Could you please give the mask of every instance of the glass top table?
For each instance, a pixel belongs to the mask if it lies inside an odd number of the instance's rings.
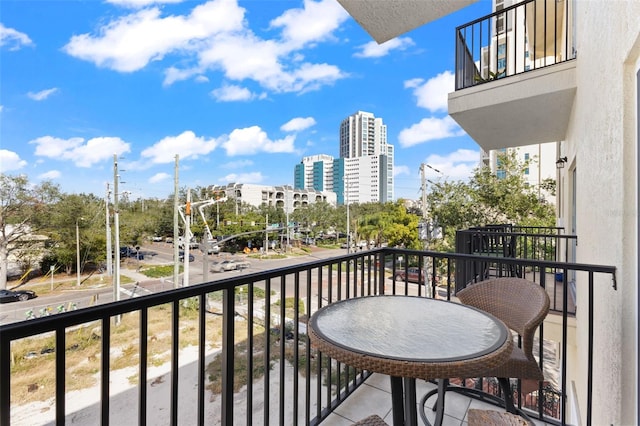
[[[412,424],[416,416],[406,407],[415,407],[415,378],[430,379],[447,379],[453,377],[477,377],[506,361],[510,355],[513,344],[509,330],[502,321],[480,310],[461,304],[421,297],[381,295],[343,300],[321,308],[310,319],[309,335],[313,346],[325,354],[352,367],[392,376],[392,394],[396,391],[402,392],[402,382],[398,383],[394,378],[414,379],[404,391],[410,394],[405,396],[405,413],[408,418],[407,424]],[[400,422],[397,411],[397,396],[394,394],[394,424]]]

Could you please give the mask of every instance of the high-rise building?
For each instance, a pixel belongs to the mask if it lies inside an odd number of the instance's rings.
[[[370,112],[358,111],[343,120],[340,125],[340,158],[344,160],[344,181],[342,185],[344,193],[344,197],[338,196],[339,203],[342,197],[343,202],[383,202],[392,201],[394,197],[393,180],[394,146],[387,143],[387,128],[381,118],[377,118]],[[338,186],[339,182],[334,182],[334,188]]]
[[[392,201],[394,197],[393,180],[394,146],[387,143],[387,129],[381,118],[377,118],[371,113],[359,111],[340,122],[340,159],[324,154],[305,157],[294,168],[294,188],[335,192],[338,204]]]

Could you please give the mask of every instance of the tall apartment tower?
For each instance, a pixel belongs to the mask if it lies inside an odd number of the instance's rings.
[[[394,146],[387,143],[387,127],[383,122],[382,118],[377,118],[370,112],[359,111],[343,120],[340,125],[340,157],[344,165],[342,177],[342,182],[336,181],[340,178],[334,172],[334,190],[337,195],[338,203],[367,202],[383,202],[392,201],[394,197],[393,180]],[[343,194],[336,190],[339,186],[343,188]]]

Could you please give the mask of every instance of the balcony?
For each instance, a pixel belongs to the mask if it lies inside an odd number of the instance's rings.
[[[576,54],[573,44],[573,12],[570,1],[542,0],[527,0],[456,28],[456,91],[449,94],[448,107],[449,114],[485,151],[496,149],[564,140],[576,92],[575,60]]]
[[[306,337],[306,319],[321,307],[342,299],[378,294],[432,296],[455,301],[456,270],[470,263],[484,262],[493,270],[523,270],[545,287],[551,287],[548,271],[576,272],[578,290],[593,293],[594,286],[615,283],[615,267],[549,261],[383,248],[264,272],[248,274],[98,306],[2,326],[0,330],[0,425],[70,423],[86,424],[304,424],[348,424],[361,414],[358,410],[366,406],[382,416],[389,415],[388,381],[385,377],[342,365],[311,348]],[[561,331],[558,341],[549,343],[547,329],[540,330],[536,352],[547,377],[542,387],[521,395],[519,384],[513,388],[519,405],[543,423],[566,424],[573,409],[574,379],[569,376],[567,351],[556,351],[569,345],[568,331],[573,317],[565,306],[555,317]],[[392,272],[414,265],[427,271],[428,285],[396,281]],[[462,419],[467,408],[479,401],[450,399],[451,415]],[[591,371],[594,353],[589,353],[587,387],[577,392],[586,394],[587,425],[590,419]],[[491,379],[460,381],[464,386],[480,386],[488,392],[498,391]],[[587,336],[593,346],[593,310],[597,300],[589,299]],[[420,391],[434,385],[421,381]],[[566,285],[562,294],[567,301]]]

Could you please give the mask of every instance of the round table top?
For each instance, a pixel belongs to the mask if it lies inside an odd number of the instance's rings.
[[[324,307],[311,317],[309,334],[313,345],[334,359],[355,367],[396,376],[428,378],[474,377],[506,361],[512,350],[511,335],[504,323],[491,315],[466,305],[420,297],[387,295],[365,297],[343,300]]]

